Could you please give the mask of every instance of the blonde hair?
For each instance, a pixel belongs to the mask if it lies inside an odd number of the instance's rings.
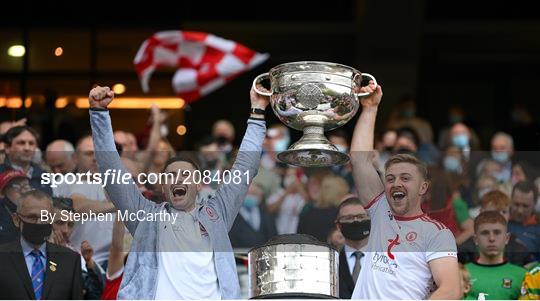
[[[405,154],[396,154],[389,158],[384,167],[385,167],[385,172],[391,166],[395,164],[402,163],[407,163],[415,165],[420,174],[423,178],[423,179],[427,179],[428,175],[426,164],[414,156],[413,155]]]
[[[349,186],[345,179],[341,177],[334,175],[328,175],[323,178],[321,184],[321,194],[319,200],[315,203],[316,207],[321,208],[337,207],[341,202],[345,196],[349,193]]]

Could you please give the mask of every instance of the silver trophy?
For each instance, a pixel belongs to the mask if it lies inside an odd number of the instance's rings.
[[[288,164],[304,167],[321,167],[345,164],[349,161],[349,156],[341,152],[325,137],[324,132],[335,129],[344,125],[356,114],[359,107],[359,98],[370,94],[354,92],[359,89],[364,76],[376,83],[376,79],[371,75],[341,64],[312,61],[304,61],[281,64],[273,68],[269,72],[257,76],[253,82],[253,86],[256,92],[261,95],[270,96],[270,104],[275,114],[283,123],[292,128],[303,131],[302,138],[290,146],[288,150],[280,153],[276,156],[281,161]],[[270,92],[264,92],[257,88],[267,78],[270,82]]]

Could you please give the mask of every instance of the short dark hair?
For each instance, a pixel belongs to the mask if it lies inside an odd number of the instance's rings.
[[[479,214],[474,220],[474,229],[475,233],[477,232],[480,225],[488,223],[492,224],[494,223],[498,223],[503,225],[507,228],[507,220],[497,211],[484,211]]]
[[[396,130],[397,138],[395,139],[399,139],[401,137],[405,137],[409,139],[414,143],[417,148],[419,147],[421,142],[420,138],[418,133],[414,128],[407,126],[400,128]]]
[[[363,204],[361,200],[359,198],[355,197],[349,197],[340,203],[337,209],[338,209],[338,213],[343,207],[350,205],[358,205],[363,206]]]
[[[195,170],[200,170],[200,166],[198,162],[198,161],[194,155],[188,152],[181,152],[175,156],[169,159],[168,159],[163,168],[164,173],[168,166],[176,162],[185,162],[189,163],[193,166]]]
[[[523,193],[528,193],[532,192],[533,194],[533,202],[536,202],[538,196],[538,192],[536,187],[531,181],[525,180],[524,181],[520,181],[515,184],[512,190],[512,197],[513,197],[516,190],[518,190]]]
[[[36,140],[36,142],[39,142],[39,135],[37,131],[33,128],[27,125],[20,125],[22,126],[18,126],[10,128],[4,135],[3,140],[10,147],[14,139],[20,135],[25,131],[27,131],[33,135]]]

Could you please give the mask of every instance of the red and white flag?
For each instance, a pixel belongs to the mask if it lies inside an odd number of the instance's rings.
[[[172,80],[173,90],[182,98],[191,103],[215,90],[242,73],[253,68],[266,60],[270,55],[256,52],[239,43],[206,33],[189,31],[163,31],[154,34],[141,45],[134,60],[135,67],[144,92],[149,92],[149,81],[154,69],[161,67],[174,67],[178,68]]]

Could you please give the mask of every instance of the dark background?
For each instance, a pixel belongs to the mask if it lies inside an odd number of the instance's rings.
[[[174,29],[204,31],[239,42],[257,51],[270,53],[268,61],[200,100],[182,112],[172,112],[170,141],[177,147],[189,148],[200,138],[209,133],[212,122],[223,117],[234,122],[238,133],[243,132],[249,107],[249,88],[254,77],[280,63],[302,60],[320,60],[346,64],[376,76],[385,92],[379,123],[383,123],[389,112],[402,96],[411,95],[416,98],[418,115],[429,120],[435,131],[448,124],[447,109],[457,103],[464,108],[469,122],[480,135],[484,147],[488,146],[489,137],[497,130],[507,130],[511,127],[510,112],[517,103],[526,106],[538,123],[540,108],[537,91],[540,78],[540,12],[533,1],[384,1],[368,0],[346,1],[270,1],[262,2],[202,1],[167,1],[155,0],[148,2],[75,1],[51,1],[45,2],[19,1],[15,4],[3,4],[0,22],[0,95],[23,96],[44,95],[45,105],[58,96],[85,96],[93,84],[111,85],[117,82],[127,83],[126,96],[143,96],[131,63],[141,42],[154,32]],[[38,108],[0,109],[0,121],[30,115],[30,123],[48,133],[41,144],[65,134],[66,129],[49,129],[60,112],[45,106]],[[139,132],[144,126],[148,113],[141,110],[115,110],[112,114],[116,127]],[[174,70],[159,70],[150,80],[151,96],[173,96],[171,81]],[[27,61],[16,63],[7,60],[4,45],[16,40],[27,45]],[[64,61],[50,62],[51,54],[39,48],[56,38],[67,45]],[[76,130],[83,131],[89,127],[82,109]],[[175,134],[176,124],[185,124],[189,130],[183,138]],[[528,150],[529,144],[516,141],[517,150]],[[350,132],[354,124],[354,119],[344,128]],[[540,141],[537,133],[530,140]],[[270,112],[271,122],[278,122]],[[301,133],[294,132],[293,140]]]

